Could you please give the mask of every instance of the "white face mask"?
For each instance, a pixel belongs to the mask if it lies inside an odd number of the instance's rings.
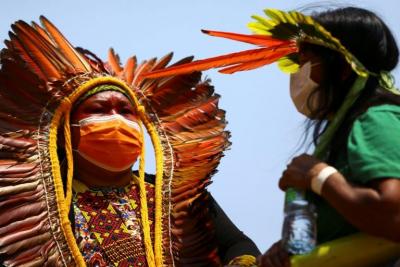
[[[310,60],[303,65],[302,65],[298,71],[290,76],[290,95],[293,102],[297,110],[302,114],[310,118],[312,112],[316,108],[318,101],[318,97],[314,97],[311,99],[310,106],[307,104],[309,98],[311,94],[319,85],[318,83],[314,82],[311,78],[311,71],[313,66]]]

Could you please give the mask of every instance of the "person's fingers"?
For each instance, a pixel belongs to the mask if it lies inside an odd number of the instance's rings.
[[[263,255],[262,255],[259,263],[259,267],[280,267],[275,265],[274,265],[271,260],[271,255],[267,253]]]
[[[262,255],[260,255],[256,257],[256,262],[257,266],[260,266],[262,257]]]
[[[302,154],[294,159],[290,165],[291,166],[295,166],[300,169],[307,169],[309,165],[310,166],[311,166],[317,162],[316,159],[311,156],[306,154]]]
[[[279,241],[277,242],[275,242],[271,247],[269,250],[270,253],[274,253],[274,254],[278,252],[280,248],[280,244],[281,242]]]
[[[281,178],[280,177],[278,184],[279,188],[283,191],[286,191],[287,187],[285,181]]]
[[[300,176],[297,172],[295,167],[290,167],[283,172],[281,177],[278,183],[279,188],[284,191],[289,187],[298,187],[301,182],[298,178]]]
[[[283,267],[283,262],[281,262],[279,257],[278,254],[280,253],[273,253],[275,254],[271,254],[269,258],[270,264],[271,262],[271,267]]]
[[[272,253],[273,245],[266,251],[266,252],[258,257],[257,258],[257,263],[259,267],[273,267],[271,263],[269,258],[271,253]]]
[[[288,168],[282,173],[282,178],[289,179],[290,179],[296,176],[296,173],[298,169],[299,168],[293,167],[292,166]]]
[[[300,155],[297,157],[299,160],[309,159],[314,157],[308,154],[304,153]]]
[[[284,267],[288,259],[283,256],[286,254],[282,254],[283,248],[282,250],[281,244],[282,243],[278,242],[274,244],[273,244],[264,255],[263,254],[259,260],[260,264],[260,266],[267,267]]]
[[[261,254],[263,255],[259,255],[256,260],[256,263],[258,267],[267,267],[264,263],[264,258],[265,254]]]
[[[286,267],[290,267],[290,258],[289,254],[284,250],[286,249],[281,248],[278,253],[277,255],[279,258],[279,260],[281,264],[281,266]]]
[[[278,262],[279,266],[282,267],[290,267],[290,259],[289,255],[285,249],[283,247],[281,241],[275,243],[273,248],[276,259],[274,262],[276,264],[275,262]]]
[[[278,185],[280,189],[284,191],[286,190],[288,186],[287,185],[287,181],[289,177],[289,175],[290,175],[288,170],[286,169],[287,170],[283,171],[281,178],[279,180]],[[270,248],[271,249],[273,246]]]
[[[284,267],[291,267],[290,257],[288,257],[283,264]]]
[[[283,177],[287,176],[288,172],[288,169],[285,169],[282,173],[282,177]]]
[[[300,160],[300,156],[297,156],[293,158],[290,164],[291,165],[295,164]]]

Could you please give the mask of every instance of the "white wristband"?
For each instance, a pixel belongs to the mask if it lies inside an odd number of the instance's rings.
[[[316,177],[312,178],[311,183],[311,188],[316,194],[321,195],[321,193],[323,185],[325,182],[332,174],[337,172],[337,171],[334,167],[330,166],[327,166],[320,171]]]

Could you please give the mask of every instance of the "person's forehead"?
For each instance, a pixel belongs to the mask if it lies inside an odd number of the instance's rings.
[[[125,102],[130,103],[130,102],[127,96],[120,92],[116,91],[111,91],[105,91],[99,92],[87,98],[84,102],[90,102],[96,100],[101,100],[105,101],[110,100],[116,100]]]
[[[129,107],[134,109],[136,107],[124,93],[117,91],[109,90],[107,91],[102,91],[94,94],[85,99],[71,111],[72,115],[72,120],[78,120],[86,116],[90,113],[86,109],[95,105],[98,105],[110,107]]]

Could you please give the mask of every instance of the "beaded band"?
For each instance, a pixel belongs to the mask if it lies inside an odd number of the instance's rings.
[[[321,195],[322,188],[326,180],[334,173],[338,172],[335,168],[331,166],[327,166],[320,171],[316,177],[312,178],[311,183],[311,188],[316,194]]]

